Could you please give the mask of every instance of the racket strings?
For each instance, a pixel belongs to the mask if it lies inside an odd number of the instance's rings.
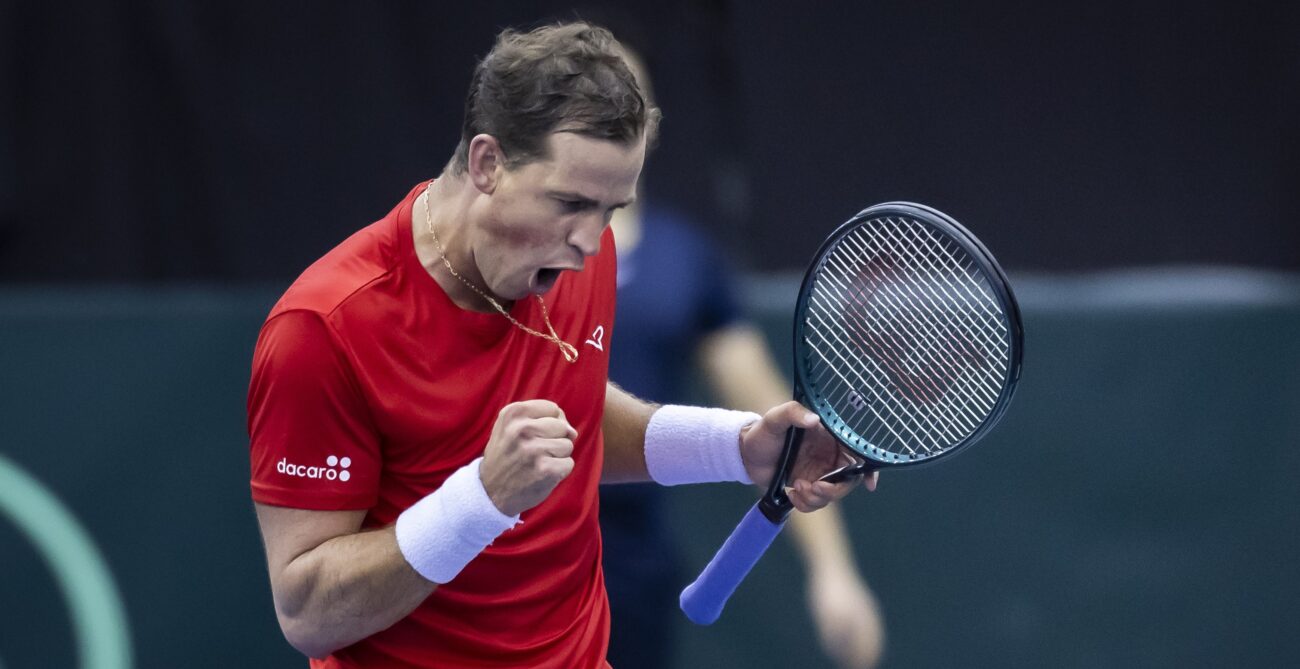
[[[1006,329],[1000,309],[996,309],[996,303],[983,289],[981,280],[955,258],[952,251],[937,240],[928,240],[937,245],[929,249],[917,249],[910,238],[894,236],[896,242],[907,246],[916,253],[909,260],[918,260],[925,264],[916,266],[924,270],[926,279],[932,280],[926,285],[918,284],[908,272],[900,272],[881,284],[891,284],[903,291],[902,297],[907,298],[913,314],[920,318],[926,314],[938,316],[950,336],[984,335],[979,339],[986,349],[995,350],[1005,345]],[[914,302],[939,297],[936,292],[942,293],[943,299],[953,304],[959,302],[968,313],[980,312],[986,317],[982,323],[986,328],[972,328],[972,324],[982,324],[970,320],[954,322],[951,309],[929,309],[927,304],[919,307]],[[878,240],[851,238],[847,242],[859,244],[859,253],[885,252]],[[931,261],[937,257],[944,257],[949,261],[941,267]],[[958,273],[959,281],[955,283],[948,277]],[[971,288],[980,291],[978,295],[971,292]]]
[[[882,287],[871,296],[879,300],[892,302],[888,307],[898,309],[917,325],[925,328],[924,336],[933,338],[920,341],[929,341],[937,345],[926,347],[928,351],[948,352],[953,348],[938,345],[957,342],[972,351],[979,352],[975,339],[986,349],[993,343],[985,332],[969,330],[968,323],[955,322],[949,309],[930,311],[924,302],[932,296],[923,295],[922,288],[909,284],[906,276],[881,276],[879,269],[869,264],[864,269],[871,274]],[[950,305],[965,299],[961,296],[946,295],[944,298]],[[925,318],[930,315],[936,318]]]
[[[941,429],[923,416],[918,417],[928,425],[912,427],[913,416],[897,413],[886,399],[874,389],[884,386],[888,381],[874,363],[865,361],[852,353],[852,349],[843,339],[823,347],[810,342],[810,348],[825,364],[815,379],[816,385],[826,386],[828,374],[837,377],[842,383],[841,387],[833,390],[826,399],[831,405],[842,409],[847,404],[859,411],[866,409],[876,420],[876,426],[869,434],[858,425],[850,425],[856,434],[864,434],[871,443],[878,444],[881,429],[887,431],[902,449],[887,449],[894,453],[904,449],[908,454],[916,455],[918,451],[910,444],[920,444],[927,452],[938,446],[932,438],[926,446],[928,430]],[[870,395],[857,404],[846,399],[857,392],[859,388],[863,389]],[[819,336],[828,333],[834,334],[832,327],[818,313],[817,317],[824,329],[816,331]],[[872,379],[868,380],[860,374],[860,369],[872,374]],[[857,379],[848,379],[841,369],[850,371]],[[827,351],[833,353],[838,359],[829,358]],[[881,411],[885,412],[888,416],[881,415]]]
[[[983,342],[992,350],[1000,350],[1007,345],[1007,330],[1004,315],[997,302],[985,289],[985,282],[980,274],[958,260],[957,254],[969,259],[963,250],[952,248],[953,242],[938,237],[936,233],[922,225],[911,231],[920,235],[913,237],[898,234],[897,228],[890,230],[895,240],[912,248],[917,253],[914,257],[926,262],[931,276],[940,278],[951,292],[947,296],[959,298],[967,308],[981,312],[986,318],[983,322],[987,329],[974,332],[986,332],[992,336]],[[947,280],[942,270],[960,274],[957,284]],[[918,239],[927,244],[927,249],[917,249],[914,242]],[[1001,371],[1005,371],[1007,359],[1003,357]],[[947,261],[941,266],[935,266],[934,260]],[[898,225],[893,219],[885,219],[889,224]]]
[[[877,322],[869,315],[856,308],[855,313],[862,321],[871,320],[870,326],[882,326],[877,330],[867,329],[864,335],[869,344],[886,345],[898,357],[927,357],[930,364],[940,368],[944,365],[966,377],[973,366],[968,364],[959,364],[958,357],[981,358],[984,354],[982,350],[963,339],[966,333],[956,330],[951,322],[938,324],[917,322],[927,330],[920,334],[901,329],[891,322]],[[909,375],[916,384],[929,387],[925,397],[913,397],[918,400],[935,401],[946,387],[938,387],[936,379],[950,380],[946,377],[931,378],[908,371]],[[913,295],[891,296],[882,291],[878,294],[894,301],[890,306],[904,312],[918,313]],[[859,296],[858,307],[862,307],[866,301]],[[873,271],[869,264],[866,270]],[[909,360],[915,365],[918,360]]]
[[[885,446],[889,451],[917,454],[916,444],[926,454],[939,451],[947,444],[957,443],[970,431],[966,429],[954,432],[955,427],[968,428],[970,424],[969,420],[960,420],[941,405],[921,406],[902,406],[888,395],[875,392],[873,388],[888,388],[891,382],[889,373],[872,359],[843,353],[854,350],[843,338],[828,327],[825,331],[835,335],[836,341],[829,346],[813,346],[826,365],[818,380],[825,385],[827,370],[837,374],[843,383],[842,387],[827,399],[840,407],[839,414],[852,418],[845,408],[844,397],[866,388],[872,401],[865,406],[876,419],[874,429],[868,431],[867,426],[856,424],[850,426],[856,433],[865,435],[874,444],[880,445],[880,430],[885,430],[893,436],[898,446]],[[845,378],[837,370],[842,367],[853,368],[873,370],[874,383],[860,376],[855,380]],[[839,359],[832,359],[824,353],[829,350],[836,353]],[[853,408],[861,410],[863,401]],[[823,320],[824,327],[830,325]]]
[[[857,325],[868,330],[866,337],[871,353],[887,365],[900,395],[910,401],[914,410],[923,411],[930,409],[964,428],[974,429],[997,400],[984,384],[988,379],[975,378],[985,354],[963,333],[953,331],[950,323],[928,321],[918,318],[913,296],[880,290],[878,294],[895,303],[871,310]],[[899,314],[902,318],[888,318],[892,314]]]
[[[906,228],[895,218],[881,219],[886,225],[881,231],[889,233],[893,242],[904,246],[914,253],[912,257],[932,270],[945,269],[961,274],[963,281],[954,287],[963,290],[972,298],[976,300],[975,306],[991,317],[1001,319],[1002,313],[994,298],[985,291],[983,278],[969,266],[961,262],[957,257],[970,258],[962,249],[953,250],[953,242],[949,239],[939,237],[935,232],[914,222]],[[936,261],[944,262],[942,266],[936,265]],[[918,242],[926,247],[918,248]],[[970,290],[978,291],[978,296]]]
[[[1008,331],[1005,316],[997,301],[985,290],[986,282],[981,272],[973,269],[974,261],[953,242],[921,224],[914,222],[906,229],[900,229],[900,222],[891,218],[884,221],[889,225],[882,230],[889,233],[893,247],[885,248],[883,239],[860,234],[849,239],[859,245],[859,249],[870,248],[880,252],[896,252],[901,247],[913,253],[907,259],[907,265],[915,271],[895,273],[898,285],[917,297],[946,299],[951,305],[960,300],[962,309],[924,309],[917,312],[941,316],[958,333],[965,335],[984,335],[981,342],[991,351],[1000,351],[1004,355],[998,360],[1004,372],[1008,361],[1006,353]],[[952,320],[952,316],[968,316],[959,323]],[[919,283],[913,279],[923,275],[927,281]],[[963,263],[958,256],[968,261]]]
[[[876,390],[889,388],[892,384],[892,376],[875,355],[860,355],[860,348],[846,339],[851,336],[844,328],[842,319],[831,316],[824,305],[818,311],[819,324],[823,327],[816,334],[831,334],[836,339],[828,346],[812,346],[827,365],[820,375],[819,381],[825,382],[828,371],[837,375],[845,385],[832,391],[828,398],[835,405],[842,406],[846,397],[851,393],[864,389],[876,400],[868,405],[872,411],[883,410],[905,431],[913,437],[909,440],[895,433],[908,452],[916,454],[910,443],[920,443],[929,451],[938,448],[941,441],[930,436],[937,433],[948,438],[961,438],[951,433],[951,427],[962,422],[949,416],[941,420],[919,406],[905,407],[900,411],[893,402]],[[860,376],[855,384],[838,372],[841,367],[852,370],[865,370],[872,374],[870,379]],[[889,427],[891,423],[877,413],[876,417],[882,421],[878,427]],[[839,360],[830,360],[823,352],[823,348],[838,356]],[[868,438],[875,438],[879,434],[871,433]],[[857,428],[858,433],[865,434],[861,429]],[[911,423],[919,423],[914,428]]]
[[[825,385],[828,370],[843,382],[843,387],[832,390],[827,399],[836,407],[845,407],[845,397],[863,388],[875,401],[865,406],[878,421],[871,433],[856,423],[850,426],[856,433],[865,435],[870,442],[877,443],[882,428],[894,436],[901,448],[889,448],[893,452],[905,452],[915,455],[917,451],[913,444],[919,445],[925,453],[935,452],[943,448],[943,444],[958,442],[968,431],[954,432],[954,426],[969,427],[969,422],[958,419],[949,412],[945,415],[934,407],[928,411],[922,406],[901,406],[876,390],[889,388],[892,382],[889,372],[870,356],[859,356],[854,349],[836,330],[843,332],[842,327],[819,314],[819,321],[824,328],[820,333],[831,334],[837,339],[828,346],[810,346],[827,365],[818,376],[818,381]],[[853,370],[867,370],[872,376],[871,381],[859,375],[855,383],[838,371],[842,368]],[[832,361],[823,350],[832,352],[840,359]],[[842,410],[841,416],[853,417]]]
[[[941,400],[953,380],[964,380],[942,372],[958,370],[969,384],[968,365],[958,365],[942,347],[935,347],[931,342],[943,340],[931,331],[928,339],[921,339],[887,320],[882,322],[870,314],[861,312],[862,302],[850,307],[848,316],[856,316],[854,339],[860,344],[864,344],[874,361],[882,362],[904,397],[918,404],[934,404]],[[900,311],[908,307],[893,304]],[[908,369],[901,369],[900,365],[906,365]],[[941,403],[934,408],[944,408]],[[943,383],[934,382],[938,377]],[[944,355],[942,360],[936,351]],[[925,393],[922,398],[917,393]]]
[[[926,268],[929,277],[923,282],[909,282],[911,271],[898,271],[896,263],[867,262],[860,265],[869,277],[873,293],[882,300],[883,308],[873,309],[871,313],[898,313],[904,316],[901,323],[889,320],[869,322],[868,326],[884,332],[870,336],[869,341],[889,340],[894,347],[885,351],[878,345],[871,350],[888,364],[905,397],[918,402],[932,402],[954,382],[964,382],[968,386],[959,390],[981,389],[970,375],[983,356],[968,332],[954,332],[950,309],[931,309],[929,305],[917,306],[919,287],[939,288],[934,294],[948,293],[941,298],[950,306],[960,300],[969,308],[970,302],[960,291],[952,292],[953,281],[932,266]],[[921,352],[921,356],[911,354],[911,360],[900,357],[908,347]],[[898,372],[899,359],[909,366],[906,377]],[[941,316],[938,320],[928,320],[918,316],[927,312]],[[864,239],[860,235],[849,240],[860,244],[860,249]],[[898,240],[915,252],[915,246],[904,239]],[[924,391],[924,396],[918,396],[918,391]]]
[[[908,314],[925,332],[913,335],[912,345],[925,354],[941,354],[944,360],[931,360],[937,365],[949,364],[949,370],[958,372],[969,382],[971,373],[983,371],[984,377],[975,388],[985,390],[989,409],[997,399],[986,383],[998,384],[1005,371],[1006,359],[1001,360],[998,369],[983,364],[990,352],[1004,347],[1006,331],[1000,313],[987,313],[988,298],[979,284],[957,284],[963,286],[973,285],[982,292],[973,305],[960,290],[948,291],[957,287],[940,273],[931,272],[928,277],[944,279],[942,284],[934,284],[952,304],[959,300],[966,311],[971,311],[984,307],[987,318],[983,323],[992,329],[972,328],[970,320],[959,322],[954,320],[951,309],[928,310],[924,304],[917,305],[930,297],[924,294],[924,288],[908,281],[907,273],[901,273],[880,282],[882,286],[900,288],[894,292],[883,290],[878,294],[885,300],[893,300],[892,306]],[[968,271],[954,260],[951,269]],[[938,321],[924,319],[926,314],[938,316]],[[966,278],[973,282],[977,280],[967,273]]]
[[[812,379],[849,428],[886,452],[911,456],[931,456],[957,444],[974,432],[994,409],[1009,363],[1010,334],[1000,304],[989,294],[982,271],[960,246],[922,223],[901,217],[884,217],[845,235],[825,257],[810,297],[805,334],[811,351],[822,361]]]
[[[1004,347],[1001,314],[988,312],[989,298],[968,270],[952,257],[952,252],[942,248],[929,248],[920,253],[908,237],[886,227],[884,233],[892,233],[893,250],[900,244],[916,254],[906,261],[924,272],[924,281],[914,281],[917,270],[892,271],[885,276],[879,263],[869,262],[862,267],[871,274],[878,289],[874,292],[885,308],[871,310],[870,315],[900,313],[903,320],[883,321],[884,334],[897,336],[894,345],[922,353],[929,367],[918,378],[935,390],[944,390],[955,381],[966,384],[956,395],[970,395],[970,399],[986,399],[983,409],[991,409],[997,398],[987,384],[999,385],[1002,371],[984,363],[990,350]],[[931,244],[940,243],[921,227],[909,233],[927,235],[920,238]],[[945,267],[924,261],[947,256],[949,261]],[[865,245],[878,251],[884,251],[879,242]],[[882,322],[873,320],[868,325],[879,330]],[[863,244],[863,234],[848,241]],[[934,396],[910,397],[932,401]],[[973,378],[982,369],[984,379]],[[970,287],[980,291],[980,295],[971,294]],[[986,314],[982,324],[978,317],[980,312]],[[957,281],[953,281],[952,273],[960,273]],[[936,251],[945,251],[942,257]]]

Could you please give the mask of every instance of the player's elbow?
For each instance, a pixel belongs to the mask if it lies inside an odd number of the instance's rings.
[[[311,658],[322,659],[343,645],[326,637],[320,627],[298,618],[278,614],[280,628],[287,642],[298,651]]]
[[[311,658],[323,658],[344,645],[331,635],[329,625],[315,613],[320,608],[312,606],[310,593],[313,583],[309,580],[289,579],[290,573],[282,571],[279,578],[272,577],[272,591],[275,613],[282,633],[287,642],[298,651]]]
[[[277,592],[275,599],[275,611],[281,631],[287,642],[297,650],[310,658],[323,658],[346,644],[332,638],[326,625],[320,620],[310,614],[311,610],[301,598],[285,597],[283,592]]]

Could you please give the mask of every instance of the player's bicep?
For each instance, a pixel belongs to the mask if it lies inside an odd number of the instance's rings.
[[[321,511],[284,507],[255,503],[255,510],[273,580],[291,563],[333,538],[353,534],[360,530],[366,511],[362,510],[334,511]]]
[[[248,398],[248,421],[253,498],[256,502],[281,506],[325,510],[365,509],[376,503],[379,472],[379,437],[352,367],[319,314],[296,311],[280,314],[266,324],[258,340]]]

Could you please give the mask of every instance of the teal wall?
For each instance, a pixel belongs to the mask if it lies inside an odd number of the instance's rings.
[[[1300,612],[1300,491],[1300,278],[1233,272],[1164,273],[1072,278],[1015,277],[1026,317],[1026,371],[1004,423],[981,444],[944,465],[884,473],[878,493],[855,495],[844,503],[860,563],[888,616],[888,667],[1280,666],[1300,660],[1295,620]],[[57,495],[98,545],[121,593],[136,667],[306,666],[278,634],[248,492],[244,402],[249,357],[261,318],[277,295],[275,289],[10,288],[0,289],[0,454]],[[679,667],[823,666],[803,602],[800,570],[788,544],[777,543],[712,628],[681,625]],[[54,572],[9,510],[0,517],[0,668],[76,666],[73,619]],[[702,566],[753,498],[737,485],[674,489],[671,504],[692,571]],[[754,284],[754,307],[782,358],[788,349],[789,282]]]
[[[4,421],[0,450],[59,494],[99,544],[125,601],[138,668],[269,666],[305,666],[279,637],[248,490],[244,402],[251,351],[260,322],[276,296],[270,290],[42,289],[5,291],[0,297],[0,416]],[[69,619],[51,576],[30,544],[0,521],[2,565],[17,565],[18,579],[0,579],[0,658],[6,669],[74,666]]]

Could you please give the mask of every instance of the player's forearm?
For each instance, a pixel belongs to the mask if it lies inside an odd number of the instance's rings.
[[[733,325],[712,333],[700,343],[697,350],[698,362],[705,378],[723,406],[735,409],[761,413],[790,399],[791,393],[789,384],[782,376],[768,349],[762,333],[750,325]]]
[[[277,616],[286,638],[295,648],[312,657],[321,657],[389,627],[410,613],[437,587],[422,577],[408,563],[399,550],[392,525],[383,529],[336,537],[293,559],[272,579]]]
[[[809,514],[797,513],[792,515],[789,523],[790,535],[809,573],[816,574],[832,574],[857,573],[852,552],[838,507],[831,505],[814,513]]]
[[[748,325],[736,325],[717,332],[702,342],[699,353],[702,367],[714,390],[726,406],[752,411],[761,411],[785,401],[790,391],[770,355],[760,332]],[[814,514],[794,514],[789,523],[791,530],[790,534],[810,572],[823,573],[856,572],[851,551],[838,509],[834,504]]]
[[[645,458],[645,442],[646,430],[651,416],[658,407],[634,397],[611,382],[607,388],[602,426],[604,445],[604,463],[601,479],[602,483],[644,482],[650,480]]]

